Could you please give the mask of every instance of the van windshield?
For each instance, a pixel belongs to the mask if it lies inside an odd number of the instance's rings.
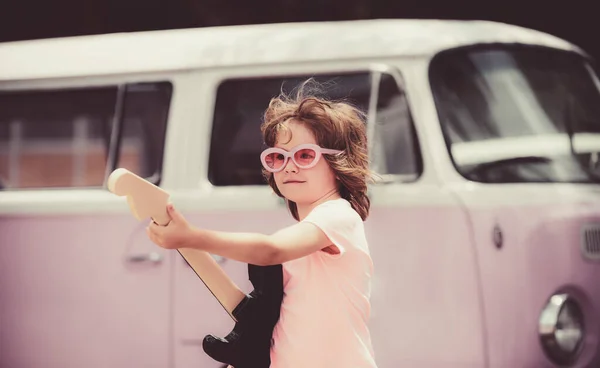
[[[547,182],[600,183],[600,94],[598,81],[584,58],[576,54],[543,48],[494,46],[483,48],[461,49],[443,53],[434,58],[430,67],[430,81],[445,139],[455,166],[459,172],[469,180],[490,183]]]

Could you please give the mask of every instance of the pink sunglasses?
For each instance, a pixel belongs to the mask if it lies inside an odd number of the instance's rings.
[[[286,166],[289,158],[291,158],[297,167],[304,169],[308,169],[315,166],[318,162],[322,154],[338,154],[344,151],[322,148],[315,144],[302,144],[295,147],[288,152],[280,148],[271,147],[263,151],[260,157],[263,167],[270,172],[279,172]]]

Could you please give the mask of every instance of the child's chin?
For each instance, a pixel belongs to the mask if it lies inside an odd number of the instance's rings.
[[[310,198],[307,197],[309,196],[298,194],[300,193],[293,193],[293,191],[287,191],[287,193],[282,193],[287,200],[294,202],[299,205],[310,203],[311,203]]]

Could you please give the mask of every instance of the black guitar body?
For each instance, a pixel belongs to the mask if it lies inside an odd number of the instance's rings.
[[[250,294],[246,296],[234,310],[233,314],[237,321],[232,331],[224,338],[208,335],[203,338],[203,349],[207,355],[219,362],[231,365],[235,368],[270,368],[270,349],[272,341],[272,336],[275,325],[279,319],[281,303],[283,298],[283,274],[281,265],[259,266],[248,264],[249,279],[254,289]]]

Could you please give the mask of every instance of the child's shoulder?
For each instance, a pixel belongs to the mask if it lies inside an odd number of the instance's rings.
[[[325,216],[337,219],[338,220],[354,222],[362,222],[360,215],[354,210],[349,201],[343,198],[339,198],[326,201],[318,205],[310,212],[308,216]]]
[[[339,198],[335,199],[331,199],[321,203],[314,207],[312,211],[321,211],[325,209],[330,210],[348,211],[348,209],[353,210],[351,206],[350,202],[343,198]]]

